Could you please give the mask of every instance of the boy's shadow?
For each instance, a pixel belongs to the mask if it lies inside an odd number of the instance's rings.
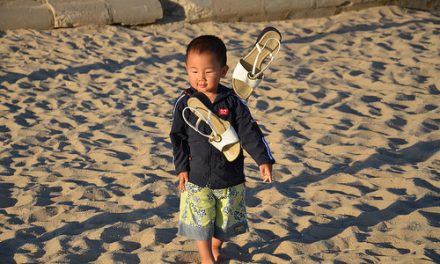
[[[440,194],[440,189],[422,178],[414,178],[414,185],[429,189],[429,193],[418,199],[414,197],[404,200],[397,200],[386,208],[377,210],[373,207],[364,208],[362,213],[356,217],[349,217],[337,218],[328,223],[322,224],[312,224],[300,232],[296,230],[296,225],[291,219],[284,219],[291,228],[286,236],[280,237],[270,230],[262,229],[255,225],[254,231],[263,239],[259,241],[251,241],[241,248],[232,243],[226,244],[224,250],[231,259],[247,262],[252,262],[255,255],[260,254],[267,254],[288,261],[292,260],[288,254],[280,253],[275,253],[283,241],[295,243],[309,244],[330,239],[340,234],[349,227],[357,226],[360,232],[354,233],[356,241],[363,242],[369,237],[368,229],[384,221],[389,221],[400,215],[407,215],[413,212],[424,208],[440,206],[440,199],[436,194]],[[337,164],[325,172],[315,175],[303,174],[282,183],[274,183],[275,188],[282,194],[291,199],[300,197],[295,192],[302,191],[304,187],[339,173],[355,174],[360,171],[367,168],[379,168],[384,165],[416,165],[429,159],[440,150],[440,139],[428,142],[419,142],[407,148],[397,151],[393,151],[382,148],[363,161],[355,162],[349,166],[345,164]],[[438,214],[431,213],[423,211],[419,211],[427,220],[432,227],[440,227]],[[402,254],[407,254],[410,250],[403,248],[397,248],[387,243],[377,243],[378,247],[395,249]],[[425,255],[436,261],[440,260],[440,256],[425,249]],[[307,214],[305,211],[295,210],[294,214]],[[363,193],[370,190],[360,188]],[[268,260],[257,263],[270,263]],[[227,259],[222,263],[230,263]],[[251,203],[255,200],[251,198]]]
[[[238,252],[234,259],[248,263],[252,262],[253,257],[258,254],[267,254],[289,262],[291,258],[287,253],[275,253],[281,244],[286,241],[294,243],[310,244],[321,241],[333,238],[348,228],[355,225],[361,231],[353,234],[358,242],[364,242],[369,236],[368,229],[382,222],[391,220],[396,217],[402,215],[407,215],[415,211],[423,208],[440,206],[440,199],[436,196],[426,195],[421,198],[416,200],[412,199],[404,201],[397,201],[384,209],[371,212],[364,212],[356,217],[348,217],[337,219],[325,224],[313,224],[300,232],[296,231],[294,225],[286,236],[280,237],[276,236],[272,231],[268,230],[255,228],[255,232],[263,237],[273,237],[270,239],[264,239],[261,241],[251,241],[241,248],[233,244],[227,244],[224,251],[231,252],[231,257]],[[420,212],[428,221],[431,226],[436,227],[440,227],[438,214],[421,211]],[[395,249],[402,254],[406,254],[411,251],[405,248],[398,248],[386,243],[378,243],[376,246],[384,248],[391,248]],[[430,254],[430,258],[434,260],[440,260],[440,256]],[[268,261],[263,261],[257,263],[271,263]],[[225,264],[230,262],[221,262]]]

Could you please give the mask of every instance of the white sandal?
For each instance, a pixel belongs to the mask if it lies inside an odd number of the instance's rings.
[[[197,132],[204,137],[208,138],[209,143],[213,145],[217,149],[222,152],[228,161],[232,161],[236,159],[240,153],[241,148],[238,136],[235,130],[228,121],[223,120],[211,112],[199,99],[193,97],[188,100],[188,106],[184,108],[182,112],[182,116],[186,124]],[[185,116],[185,112],[189,110],[193,113],[199,118],[194,126],[189,122]],[[211,134],[206,134],[200,131],[199,127],[200,121],[204,121],[212,130]]]
[[[254,48],[244,57],[239,61],[234,69],[232,77],[232,86],[236,94],[245,100],[250,96],[253,91],[259,84],[264,77],[263,73],[271,64],[280,50],[281,46],[281,33],[276,29],[272,27],[267,27],[262,32],[258,38]],[[269,60],[263,68],[262,65],[268,58]]]

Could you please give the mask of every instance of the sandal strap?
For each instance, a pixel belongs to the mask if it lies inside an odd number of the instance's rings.
[[[224,147],[234,143],[239,142],[238,136],[234,128],[230,125],[228,129],[220,135],[215,130],[210,120],[213,113],[210,111],[208,111],[208,118],[196,108],[188,106],[182,110],[182,116],[186,124],[197,132],[201,135],[207,138],[210,144],[211,144],[220,151],[222,151]],[[185,116],[185,112],[188,110],[192,111],[198,114],[198,119],[195,126],[190,123]],[[201,119],[212,129],[212,134],[208,135],[200,131],[198,127]]]
[[[241,60],[240,60],[234,69],[233,74],[233,78],[241,81],[245,83],[249,86],[253,88],[257,87],[261,81],[263,79],[261,78],[252,78],[250,77],[251,73],[250,74],[243,65]]]
[[[280,50],[281,46],[281,42],[277,39],[273,38],[268,38],[264,44],[264,45],[259,44],[261,43],[256,43],[256,46],[258,53],[254,61],[252,69],[251,76],[249,76],[253,79],[259,78],[263,73],[270,65],[273,61]],[[256,67],[261,55],[268,44],[269,41],[274,41],[278,42],[278,48],[274,51],[276,52],[270,52],[269,55],[270,60],[257,74],[256,72],[257,68]]]
[[[223,134],[219,135],[220,140],[215,140],[215,138],[210,138],[209,141],[212,145],[220,151],[222,151],[224,147],[235,143],[240,141],[237,134],[235,130],[232,126],[229,126],[229,127]]]
[[[186,124],[201,135],[207,138],[212,138],[213,136],[212,134],[206,134],[200,131],[199,128],[200,120],[204,120],[205,124],[206,122],[213,132],[214,136],[216,136],[217,134],[212,125],[210,121],[209,122],[212,113],[210,112],[212,111],[208,111],[208,117],[206,118],[203,113],[202,113],[196,108],[191,107],[187,106],[182,111],[182,116]],[[195,126],[190,123],[185,116],[185,112],[188,110],[189,110],[197,113],[199,118],[198,119]]]

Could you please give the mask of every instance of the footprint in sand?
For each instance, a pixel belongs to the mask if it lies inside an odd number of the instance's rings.
[[[101,239],[106,243],[112,243],[114,242],[123,240],[123,238],[130,235],[130,229],[128,226],[120,225],[116,225],[109,227],[105,228],[101,234]]]
[[[25,110],[25,112],[19,114],[14,117],[15,122],[21,126],[24,127],[28,128],[33,126],[37,124],[40,119],[35,113],[35,112],[29,110]]]
[[[52,198],[59,197],[63,190],[63,188],[59,186],[49,187],[44,185],[40,185],[39,187],[35,189],[35,192],[34,197],[36,197],[36,201],[35,205],[38,206],[45,206],[53,204]]]
[[[131,241],[127,241],[121,240],[123,241],[117,241],[113,243],[109,246],[110,251],[123,251],[129,253],[134,251],[142,247],[140,243],[135,242]]]
[[[394,118],[387,121],[386,120],[386,124],[390,127],[399,131],[403,131],[403,129],[407,124],[407,120],[398,116],[394,116]]]
[[[43,222],[47,221],[51,218],[59,214],[59,208],[54,206],[46,206],[46,207],[39,209],[36,210],[30,214],[28,222]]]
[[[110,198],[113,197],[104,189],[99,187],[93,186],[89,186],[87,187],[86,187],[82,197],[81,198],[81,199],[85,198],[91,201],[106,201]]]
[[[13,189],[16,186],[12,183],[0,183],[0,208],[6,208],[14,206],[17,202],[17,199],[11,197],[14,195],[12,195]]]

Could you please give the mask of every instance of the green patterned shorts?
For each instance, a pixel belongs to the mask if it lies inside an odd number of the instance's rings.
[[[223,189],[211,189],[207,187],[200,187],[194,184],[187,182],[185,192],[181,193],[180,204],[180,214],[178,234],[197,240],[210,240],[213,236],[221,240],[227,240],[239,234],[245,233],[248,229],[244,199],[244,195],[245,187],[243,183],[235,186]]]

